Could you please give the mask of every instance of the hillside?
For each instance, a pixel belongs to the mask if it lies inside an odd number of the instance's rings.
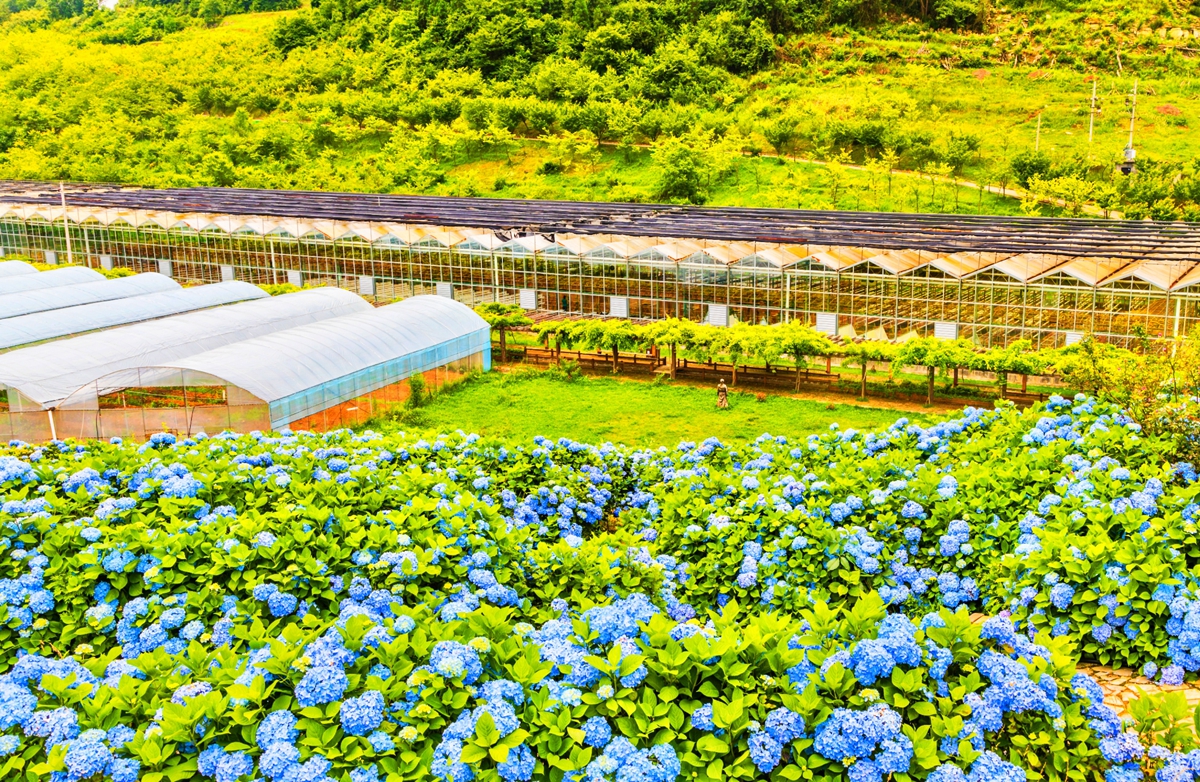
[[[312,8],[252,12],[263,5],[143,5],[109,11],[60,5],[20,7],[12,1],[0,13],[0,177],[375,191],[918,211],[1035,213],[1119,210],[1130,216],[1200,218],[1200,178],[1190,124],[1198,121],[1196,68],[1200,29],[1195,6],[1103,3],[992,6],[967,0],[898,4],[787,4],[572,3],[505,0],[469,4],[399,0],[391,4],[324,2]],[[1113,174],[1129,132],[1126,99],[1138,82],[1137,174]],[[1031,189],[1044,203],[997,196],[961,182]],[[1099,107],[1089,144],[1089,102],[1094,81]]]

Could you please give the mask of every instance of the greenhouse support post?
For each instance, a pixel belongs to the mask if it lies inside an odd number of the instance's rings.
[[[68,265],[73,264],[73,257],[69,223],[67,213],[64,184],[60,180],[59,192],[62,211],[66,248],[67,260]]]

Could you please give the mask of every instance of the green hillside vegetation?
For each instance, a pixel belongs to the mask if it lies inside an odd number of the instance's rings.
[[[6,0],[0,7],[0,177],[128,182],[162,186],[206,185],[826,208],[1045,214],[1120,211],[1132,217],[1200,219],[1200,159],[1189,137],[1200,116],[1197,102],[1198,8],[1181,3],[991,3],[986,0],[836,1],[813,5],[784,0],[673,2],[335,0],[295,9],[295,0],[216,0],[94,8],[88,0]],[[1114,173],[1128,134],[1127,97],[1138,79],[1137,173]],[[1034,198],[1006,198],[964,183],[1030,190]],[[1100,108],[1088,143],[1089,103],[1094,81]]]

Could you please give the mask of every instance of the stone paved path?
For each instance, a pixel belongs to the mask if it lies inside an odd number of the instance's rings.
[[[1126,668],[1115,669],[1093,664],[1083,663],[1078,666],[1079,671],[1090,675],[1098,682],[1105,694],[1105,702],[1119,713],[1122,718],[1128,716],[1128,704],[1142,696],[1175,691],[1183,691],[1191,708],[1200,705],[1200,686],[1196,683],[1187,683],[1183,685],[1163,685],[1153,682],[1132,669]]]
[[[1078,671],[1088,674],[1097,681],[1105,695],[1105,703],[1114,709],[1122,718],[1129,717],[1129,703],[1143,696],[1176,691],[1184,691],[1190,708],[1194,710],[1200,703],[1200,681],[1186,683],[1182,685],[1163,685],[1152,681],[1131,668],[1115,668],[1089,663],[1080,663],[1077,667]],[[987,617],[984,613],[971,614],[971,621],[980,625]]]

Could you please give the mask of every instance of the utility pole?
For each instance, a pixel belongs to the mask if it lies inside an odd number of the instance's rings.
[[[1094,119],[1096,107],[1097,80],[1093,78],[1093,86],[1089,116],[1089,146],[1093,141]]]
[[[1037,126],[1035,138],[1035,152],[1038,152],[1040,148],[1040,139],[1041,113],[1039,112],[1037,120]]]
[[[1132,150],[1133,146],[1136,113],[1138,80],[1135,78],[1132,94],[1129,135],[1128,147]]]
[[[60,180],[60,198],[64,227],[66,246],[67,261],[68,265],[73,263],[73,257],[72,248],[69,225],[66,207],[64,183]]]
[[[1133,145],[1136,115],[1137,91],[1138,82],[1135,77],[1131,100],[1129,100],[1130,110],[1130,119],[1128,144],[1124,151],[1124,160],[1120,168],[1121,172],[1127,175],[1133,173],[1135,166],[1136,151]]]

